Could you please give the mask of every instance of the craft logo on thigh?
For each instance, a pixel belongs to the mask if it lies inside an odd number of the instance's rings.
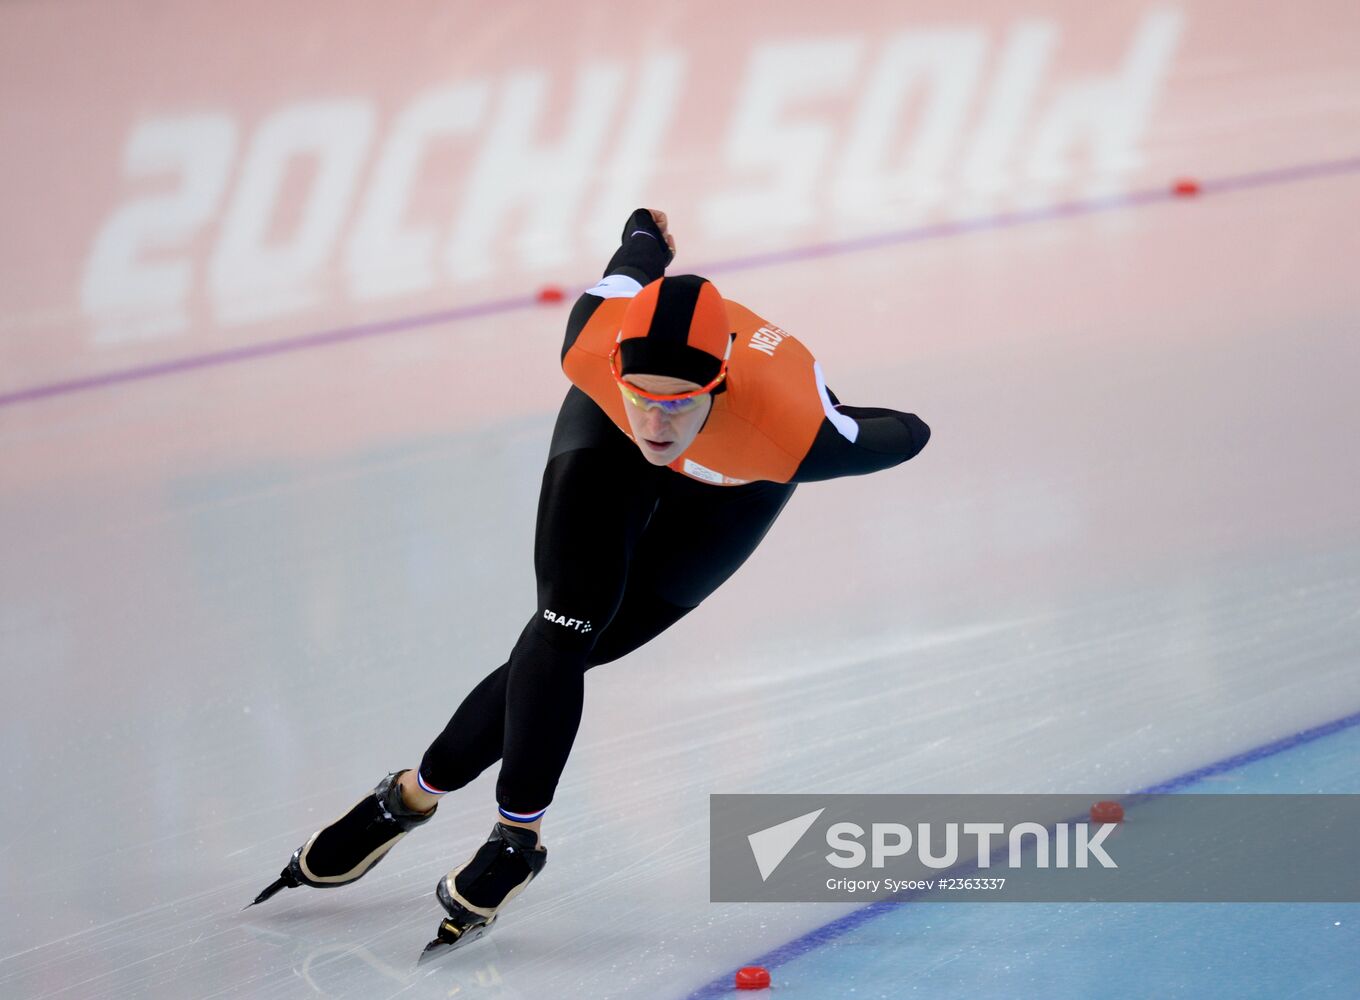
[[[577,619],[558,614],[551,610],[545,609],[543,615],[545,619],[552,621],[564,627],[571,628],[578,632],[585,633],[591,632],[593,627],[590,621]]]

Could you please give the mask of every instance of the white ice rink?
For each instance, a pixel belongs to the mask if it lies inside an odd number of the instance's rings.
[[[566,383],[555,367],[566,306],[532,302],[540,273],[528,268],[433,296],[430,308],[356,308],[356,324],[494,303],[479,315],[403,323],[277,351],[286,338],[347,328],[342,309],[277,323],[255,357],[213,357],[220,341],[155,341],[159,355],[82,356],[67,374],[12,352],[0,386],[0,742],[5,780],[0,877],[0,997],[680,997],[847,911],[844,906],[709,903],[708,795],[735,792],[1122,792],[1360,711],[1360,129],[1356,12],[1315,3],[1343,24],[1351,60],[1185,60],[1169,79],[1200,82],[1121,189],[1079,186],[1044,200],[762,235],[749,261],[741,235],[715,235],[690,205],[702,180],[681,152],[638,196],[669,211],[681,251],[672,271],[695,270],[810,345],[842,400],[918,412],[934,430],[928,449],[904,467],[871,477],[802,486],[757,554],[714,598],[640,653],[588,674],[584,724],[544,829],[552,863],[487,938],[430,970],[414,961],[438,921],[433,884],[487,835],[495,771],[455,795],[361,884],[329,892],[296,890],[241,912],[311,831],[339,814],[388,770],[413,765],[467,690],[506,655],[533,606],[532,521],[550,427]],[[580,287],[595,278],[612,249],[602,235],[544,276]],[[1184,6],[1178,59],[1224,6]],[[1201,179],[1198,198],[1160,196],[1183,173]],[[845,984],[845,996],[899,995],[880,982]],[[13,307],[0,337],[18,337],[33,314]],[[1354,906],[1337,956],[1360,953]],[[124,371],[129,377],[81,387],[68,379]],[[1130,34],[1143,8],[1121,7]]]

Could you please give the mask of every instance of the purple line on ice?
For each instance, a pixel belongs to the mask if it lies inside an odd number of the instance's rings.
[[[324,346],[445,323],[513,311],[534,304],[534,298],[518,297],[480,303],[433,312],[321,331],[305,335],[180,358],[122,370],[18,390],[0,396],[0,407],[124,383]]]
[[[362,339],[533,308],[538,304],[533,296],[518,296],[351,326],[160,362],[106,373],[14,390],[0,395],[0,408],[84,391]],[[1169,187],[1066,203],[1031,210],[943,223],[717,261],[696,269],[707,274],[740,271],[988,231],[1162,203],[1178,199]],[[1201,197],[1360,172],[1360,157],[1248,173],[1200,182]],[[585,290],[584,286],[574,291],[573,298]]]

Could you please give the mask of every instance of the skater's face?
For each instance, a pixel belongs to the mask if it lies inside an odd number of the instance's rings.
[[[688,448],[703,426],[712,406],[712,394],[705,394],[693,397],[693,403],[676,412],[667,412],[665,408],[643,397],[628,391],[626,385],[619,386],[634,439],[645,458],[654,465],[663,466],[672,462]],[[700,384],[673,377],[630,373],[625,382],[646,392],[657,394],[679,394],[703,388]]]

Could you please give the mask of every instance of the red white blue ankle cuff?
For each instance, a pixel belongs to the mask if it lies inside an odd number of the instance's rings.
[[[416,776],[418,784],[422,790],[429,794],[438,795],[447,794],[447,791],[436,788],[431,785],[426,781],[417,769]]]
[[[530,823],[535,821],[542,817],[546,811],[546,807],[537,811],[529,813],[517,813],[498,806],[499,812],[502,817],[519,823]]]

